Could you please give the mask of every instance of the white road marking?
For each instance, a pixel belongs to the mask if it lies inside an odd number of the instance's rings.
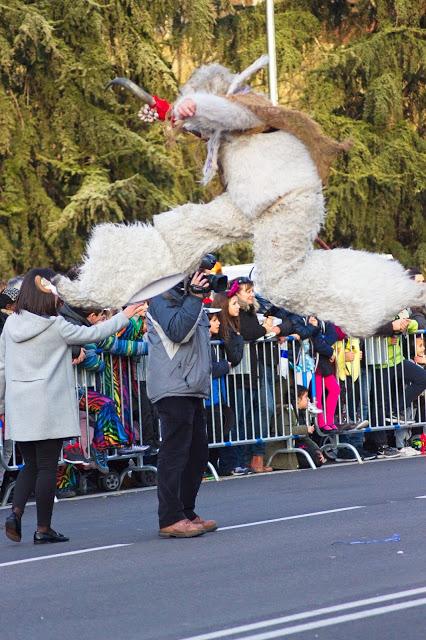
[[[10,566],[27,563],[40,561],[69,556],[93,552],[117,548],[130,546],[134,543],[124,543],[122,544],[117,544],[100,547],[78,550],[56,554],[35,557],[13,561],[2,563],[0,563],[0,568],[3,567]]]
[[[414,498],[419,499],[426,499],[426,495],[421,495],[423,496],[417,496]]]
[[[230,526],[220,527],[219,526],[218,531],[222,531],[255,526],[272,523],[317,516],[347,511],[365,508],[365,506],[360,506],[358,505],[349,507],[327,510],[296,515],[278,518],[259,521]]]
[[[353,601],[344,603],[284,616],[272,619],[207,633],[195,636],[188,637],[181,640],[215,640],[219,638],[225,638],[234,635],[257,630],[286,623],[338,612],[350,609],[358,608],[394,600],[425,594],[426,592],[426,587],[422,587]],[[366,615],[365,610],[362,610],[362,616]]]
[[[280,638],[302,632],[322,628],[356,620],[363,619],[407,609],[426,605],[426,598],[365,610],[322,620],[314,621],[309,623],[296,625],[283,629],[247,636],[240,637],[240,640],[271,640],[275,638]]]

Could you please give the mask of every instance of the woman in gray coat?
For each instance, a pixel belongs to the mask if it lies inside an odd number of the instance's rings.
[[[19,474],[15,485],[12,512],[7,518],[5,528],[7,537],[16,542],[21,541],[21,518],[30,494],[35,491],[37,511],[37,529],[34,535],[34,544],[69,541],[66,537],[50,528],[56,484],[56,470],[63,439],[80,435],[77,397],[72,362],[71,347],[99,341],[115,333],[127,325],[131,316],[138,312],[140,304],[132,305],[105,322],[89,327],[70,324],[58,314],[59,301],[56,290],[51,281],[55,274],[51,269],[32,269],[24,278],[14,313],[7,320],[0,338],[0,416],[5,418],[6,437],[16,441],[25,463]]]

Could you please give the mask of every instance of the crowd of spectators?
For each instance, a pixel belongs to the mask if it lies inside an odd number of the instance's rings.
[[[320,447],[327,438],[352,445],[364,460],[380,457],[408,456],[420,454],[412,442],[423,444],[421,423],[426,423],[425,408],[426,371],[425,338],[419,331],[426,329],[425,309],[404,309],[396,318],[379,329],[380,339],[361,340],[347,335],[336,325],[311,316],[305,318],[273,305],[256,295],[253,280],[241,276],[229,283],[227,291],[210,295],[205,304],[209,319],[212,344],[212,373],[211,396],[206,402],[206,422],[210,444],[238,441],[234,446],[215,446],[210,449],[210,462],[222,476],[267,472],[278,466],[267,466],[267,440],[278,433],[277,424],[285,425],[280,435],[293,434],[297,448],[306,450],[318,467],[327,461]],[[148,301],[126,328],[100,342],[73,348],[72,354],[83,437],[64,442],[62,462],[57,469],[57,497],[76,496],[79,474],[94,469],[103,476],[110,472],[110,454],[156,456],[160,443],[159,420],[155,405],[149,400],[146,389],[145,356],[148,350],[146,314]],[[82,326],[97,325],[116,312],[109,309],[77,308],[63,303],[59,313],[70,323]],[[15,278],[0,286],[0,332],[18,299],[21,279]],[[281,344],[292,345],[287,351],[289,368],[285,375],[291,380],[286,392],[277,381]],[[339,461],[354,458],[354,449],[330,447],[328,458]],[[12,453],[12,442],[3,441],[3,457],[8,461]],[[399,428],[368,432],[364,428],[386,425]],[[424,280],[419,270],[413,269],[409,275],[420,282]],[[5,471],[0,464],[0,487]],[[299,467],[304,465],[304,456],[298,456]]]

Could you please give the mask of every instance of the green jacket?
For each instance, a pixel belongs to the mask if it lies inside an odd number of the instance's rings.
[[[392,338],[382,339],[381,341],[382,345],[386,344],[387,354],[383,352],[383,345],[379,356],[376,361],[377,362],[376,367],[379,368],[393,367],[401,363],[404,359],[402,347],[401,336],[398,334],[396,344],[392,344]],[[415,320],[410,320],[407,330],[408,334],[416,333],[418,329],[418,322]]]

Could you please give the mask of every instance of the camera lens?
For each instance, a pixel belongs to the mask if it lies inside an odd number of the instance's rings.
[[[224,292],[227,288],[228,283],[228,279],[226,275],[220,275],[210,274],[206,276],[209,283],[210,289],[217,293]]]

